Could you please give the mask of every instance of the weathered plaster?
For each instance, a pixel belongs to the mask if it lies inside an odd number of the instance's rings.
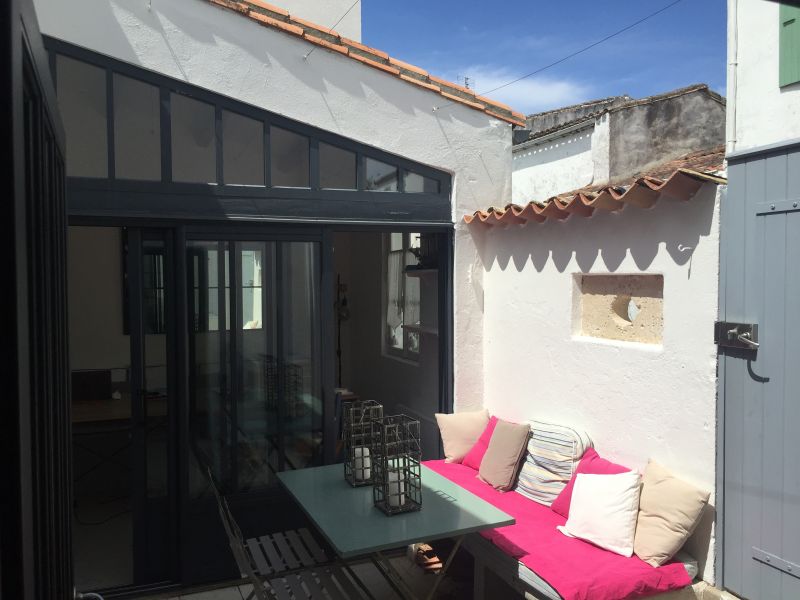
[[[486,241],[479,245],[484,263],[485,309],[484,338],[486,407],[492,412],[510,420],[540,419],[585,428],[602,455],[633,468],[643,468],[651,456],[685,479],[713,492],[715,485],[716,415],[716,350],[711,333],[717,313],[719,234],[717,187],[707,183],[689,203],[663,198],[651,209],[627,208],[618,213],[597,213],[589,219],[575,216],[568,219],[508,228],[479,228]],[[574,336],[574,290],[576,274],[663,274],[663,330],[661,344],[645,344]],[[708,513],[688,550],[701,561],[705,580],[713,582],[713,510]]]

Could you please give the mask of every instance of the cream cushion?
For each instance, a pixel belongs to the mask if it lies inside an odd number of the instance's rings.
[[[481,411],[463,412],[448,414],[436,413],[435,417],[440,430],[446,461],[460,463],[477,441],[487,426],[489,419],[488,410],[479,410]]]
[[[487,449],[480,463],[479,478],[500,491],[507,491],[511,489],[516,479],[520,464],[526,450],[530,429],[527,424],[516,424],[501,420],[498,420],[489,442]]]
[[[640,477],[637,471],[611,475],[577,474],[573,491],[568,519],[565,525],[556,527],[564,534],[588,541],[598,546],[629,558],[633,553],[640,489]]]
[[[671,559],[681,548],[694,530],[709,499],[709,493],[701,490],[677,478],[661,465],[651,459],[644,472],[634,549],[638,557],[655,567],[661,566]]]

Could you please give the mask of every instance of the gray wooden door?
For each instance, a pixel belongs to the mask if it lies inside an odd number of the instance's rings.
[[[721,255],[720,320],[758,323],[760,347],[756,350],[720,349],[720,445],[722,564],[723,586],[742,597],[752,599],[800,599],[800,390],[800,144],[771,150],[729,157],[729,189],[721,209]]]

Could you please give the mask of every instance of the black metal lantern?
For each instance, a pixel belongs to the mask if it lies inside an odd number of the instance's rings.
[[[372,455],[374,443],[374,429],[372,425],[374,420],[383,418],[383,405],[373,400],[357,401],[348,401],[343,404],[344,474],[347,481],[354,487],[372,484],[374,472],[374,459]]]
[[[403,414],[388,416],[373,421],[373,434],[374,444],[372,454],[373,497],[374,505],[388,515],[420,510],[422,505],[421,474],[420,422]]]

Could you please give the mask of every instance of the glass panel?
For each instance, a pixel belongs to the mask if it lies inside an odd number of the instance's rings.
[[[263,124],[259,121],[228,111],[222,111],[223,143],[223,175],[225,184],[256,185],[264,185],[264,135]]]
[[[309,141],[307,137],[295,133],[272,125],[270,129],[270,147],[271,185],[278,187],[309,187]]]
[[[212,183],[216,182],[216,153],[215,110],[213,106],[173,92],[170,100],[171,126],[172,178],[176,182]]]
[[[283,329],[284,397],[282,404],[282,425],[285,432],[285,466],[289,469],[297,469],[319,464],[322,457],[322,406],[321,393],[319,321],[319,273],[318,244],[310,242],[291,242],[282,244],[283,318],[280,325]]]
[[[404,253],[404,233],[391,233],[388,240],[385,257],[386,261],[385,268],[386,312],[385,323],[386,327],[385,336],[386,348],[402,351],[404,346],[403,317],[404,308],[403,293],[406,277],[404,271],[405,264]]]
[[[406,172],[405,175],[404,186],[405,192],[410,193],[421,193],[438,194],[440,190],[439,181],[434,179],[411,172]]]
[[[398,187],[398,170],[396,166],[387,164],[371,158],[365,158],[366,168],[366,189],[378,191],[397,191]]]
[[[277,337],[275,333],[275,243],[242,243],[240,252],[242,292],[240,302],[242,330],[241,356],[242,372],[242,391],[237,410],[237,451],[238,489],[242,491],[269,486],[278,483],[275,474],[280,468],[280,446],[278,424],[278,390]]]
[[[106,80],[106,70],[64,56],[58,55],[56,60],[58,104],[65,130],[67,147],[66,164],[68,176],[104,178],[108,176]]]
[[[319,150],[320,187],[324,189],[356,189],[356,155],[357,154],[320,141]]]
[[[142,247],[143,271],[143,302],[144,334],[143,363],[144,367],[143,394],[145,426],[144,430],[146,497],[142,522],[147,524],[145,563],[142,570],[148,581],[168,580],[170,573],[170,535],[169,470],[168,450],[170,427],[168,413],[168,362],[165,299],[165,262],[166,254],[165,241],[161,240],[143,240]]]
[[[230,486],[232,476],[230,458],[232,443],[232,433],[230,409],[230,361],[228,327],[222,325],[221,315],[225,315],[224,322],[229,324],[230,285],[228,261],[229,249],[227,242],[192,241],[187,243],[187,258],[189,266],[190,290],[189,323],[193,326],[189,336],[190,376],[190,430],[191,456],[194,467],[190,471],[190,497],[198,498],[209,494],[206,469],[210,468],[222,486]],[[220,282],[224,282],[224,287],[220,290]]]
[[[71,226],[69,230],[68,267],[69,350],[72,373],[73,507],[73,552],[75,584],[78,589],[88,590],[133,584],[133,546],[131,470],[133,466],[130,379],[130,340],[123,332],[122,256],[122,234],[120,228]]]
[[[148,180],[161,180],[160,100],[160,92],[157,87],[115,73],[113,77],[114,95],[114,143],[115,177],[119,179]]]
[[[404,293],[403,325],[420,326],[420,287],[421,279],[418,277],[411,277],[405,276],[404,281],[405,288]],[[405,266],[417,265],[417,258],[411,250],[420,248],[421,239],[419,233],[410,233],[408,246],[409,250],[405,253],[406,257]],[[420,332],[405,330],[406,340],[406,348],[408,352],[415,353],[419,353]]]

